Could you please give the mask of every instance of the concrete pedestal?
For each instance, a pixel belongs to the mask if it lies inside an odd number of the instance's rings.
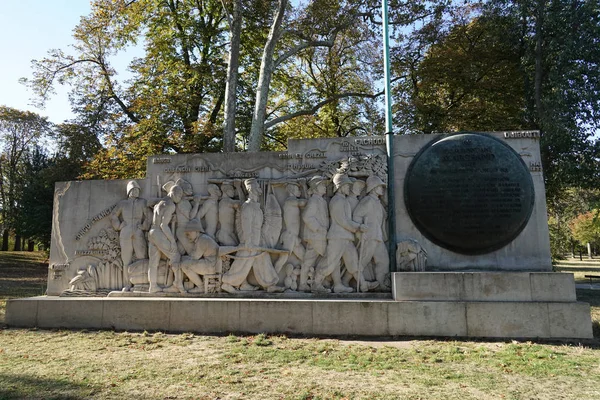
[[[138,330],[154,330],[174,332],[226,333],[279,333],[321,336],[353,335],[371,337],[410,336],[440,336],[505,338],[593,338],[589,304],[575,302],[572,276],[564,274],[505,273],[398,273],[393,276],[395,299],[316,299],[282,298],[277,299],[138,297],[72,298],[45,296],[7,301],[6,324],[15,327]]]

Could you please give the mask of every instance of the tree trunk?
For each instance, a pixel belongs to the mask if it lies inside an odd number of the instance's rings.
[[[266,109],[270,84],[274,67],[274,60],[273,58],[275,47],[281,35],[281,27],[288,0],[278,0],[278,7],[263,52],[261,63],[254,111],[248,144],[248,151],[253,152],[259,152],[264,134],[264,125],[266,118]]]
[[[34,251],[34,245],[35,245],[34,241],[30,240],[29,239],[28,244],[27,251],[32,252]]]
[[[236,112],[237,90],[239,63],[241,32],[242,19],[241,18],[241,0],[234,0],[232,14],[230,30],[230,49],[228,65],[225,98],[224,121],[223,151],[228,152],[234,152],[236,148],[235,116]]]
[[[21,251],[22,247],[21,246],[21,235],[17,233],[15,236],[14,249],[14,251]]]
[[[545,0],[538,0],[536,8],[535,33],[536,38],[535,59],[534,97],[535,106],[536,110],[537,124],[540,129],[542,129],[544,117],[543,119],[542,90],[543,68],[543,29],[545,5]]]
[[[3,231],[2,243],[2,247],[1,250],[4,251],[8,251],[9,232],[9,230],[5,228]]]

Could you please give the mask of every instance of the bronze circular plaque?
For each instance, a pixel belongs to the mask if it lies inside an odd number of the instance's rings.
[[[447,136],[428,144],[414,158],[406,175],[404,192],[406,206],[411,219],[422,234],[437,245],[458,253],[472,255],[488,253],[506,245],[516,238],[526,225],[532,213],[535,195],[531,174],[519,154],[501,140],[484,134],[463,133]]]

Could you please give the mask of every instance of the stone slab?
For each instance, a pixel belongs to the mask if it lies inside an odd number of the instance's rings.
[[[530,274],[531,288],[531,296],[533,301],[567,301],[569,302],[576,301],[576,290],[573,273],[536,273],[534,274]]]
[[[101,327],[106,328],[120,330],[169,330],[170,322],[171,306],[173,302],[160,299],[129,299],[125,301],[107,298],[102,300],[104,305]]]
[[[533,301],[572,302],[576,301],[575,287],[573,275],[568,273],[518,272],[419,272],[409,273],[400,272],[392,274],[392,292],[393,298],[400,301],[506,301],[529,302]]]
[[[465,303],[460,302],[404,301],[389,307],[389,326],[390,334],[396,336],[446,336],[467,337],[467,329],[465,309]]]
[[[38,304],[38,297],[32,297],[34,298],[12,299],[7,300],[6,305],[5,323],[10,326],[19,327],[33,327],[37,326]]]
[[[63,299],[50,298],[38,301],[38,305],[37,322],[39,326],[50,328],[71,328],[75,329],[82,328],[100,328],[103,315],[103,310],[105,303],[95,301],[89,298],[78,299],[74,298]]]
[[[550,326],[547,303],[521,302],[504,302],[500,303],[486,302],[472,302],[466,304],[467,332],[467,336],[474,337],[489,337],[496,338],[509,337],[532,338],[550,338]]]
[[[550,337],[555,338],[571,337],[572,334],[575,337],[593,337],[593,330],[590,318],[590,305],[586,303],[548,303]]]
[[[582,303],[520,302],[472,302],[365,300],[239,299],[184,299],[162,298],[147,299],[97,298],[67,298],[37,297],[39,298],[10,300],[7,304],[6,322],[9,326],[22,327],[88,329],[149,330],[180,332],[225,333],[275,333],[317,336],[354,336],[373,337],[410,336],[540,338],[593,338],[588,304]]]

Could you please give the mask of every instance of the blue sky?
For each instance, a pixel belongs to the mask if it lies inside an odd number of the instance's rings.
[[[3,60],[0,64],[0,104],[15,108],[33,111],[48,117],[53,122],[59,123],[66,119],[72,117],[67,97],[67,87],[57,87],[57,93],[43,111],[28,104],[32,95],[25,86],[18,82],[20,77],[31,77],[31,59],[42,59],[50,48],[59,48],[67,50],[69,45],[73,43],[71,35],[73,29],[79,21],[80,16],[89,14],[90,9],[89,0],[19,0],[3,2],[0,14],[0,53]]]

